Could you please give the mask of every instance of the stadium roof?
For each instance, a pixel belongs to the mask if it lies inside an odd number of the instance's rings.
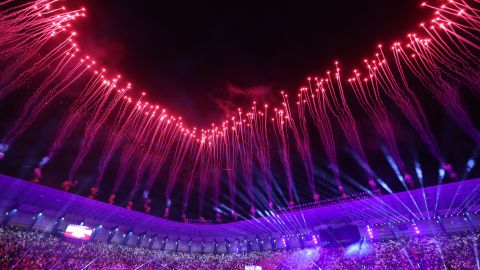
[[[5,212],[15,208],[33,215],[41,211],[44,215],[54,218],[64,216],[72,222],[84,222],[90,225],[102,224],[105,228],[118,226],[138,232],[145,232],[162,236],[173,236],[188,239],[243,239],[257,237],[305,233],[324,226],[340,226],[346,224],[370,224],[386,222],[401,221],[407,222],[413,219],[419,219],[452,213],[474,212],[480,210],[480,179],[467,180],[438,186],[392,194],[365,198],[309,208],[282,212],[264,212],[264,217],[248,220],[222,224],[197,224],[177,222],[112,205],[106,203],[3,175],[0,176],[0,210]]]

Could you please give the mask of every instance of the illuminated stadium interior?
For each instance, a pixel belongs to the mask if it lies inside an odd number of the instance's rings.
[[[291,6],[263,4],[252,6],[157,3],[134,3],[44,0],[25,1],[0,0],[0,192],[2,269],[187,269],[351,269],[434,269],[480,269],[478,250],[480,219],[480,147],[480,2],[473,0],[383,3],[373,0],[368,3],[334,3]],[[35,257],[53,257],[45,262]]]

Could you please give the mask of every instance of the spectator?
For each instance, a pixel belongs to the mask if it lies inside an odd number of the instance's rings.
[[[386,269],[417,269],[425,270],[456,269],[460,270],[477,269],[475,252],[474,248],[478,249],[479,235],[470,233],[429,236],[419,236],[400,239],[396,241],[390,240],[368,242],[362,244],[365,252],[348,253],[345,248],[319,248],[300,250],[254,252],[239,254],[200,254],[176,252],[167,252],[114,244],[95,242],[88,242],[76,243],[62,240],[54,236],[36,231],[30,231],[13,227],[0,227],[0,269],[83,269],[88,266],[88,269],[143,269],[187,269],[191,270],[230,269],[245,269],[245,265],[258,265],[267,270],[284,269],[313,269],[336,270],[369,269],[375,270]]]

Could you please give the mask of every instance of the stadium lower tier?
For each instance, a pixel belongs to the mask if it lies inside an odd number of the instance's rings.
[[[363,240],[346,247],[320,247],[304,249],[227,254],[198,254],[179,252],[167,252],[158,250],[92,241],[86,242],[76,242],[37,231],[8,226],[0,228],[0,265],[2,269],[166,269],[256,269],[338,269],[450,269],[479,269],[480,265],[478,256],[480,236],[479,232],[470,232],[424,236],[405,237],[397,240]]]

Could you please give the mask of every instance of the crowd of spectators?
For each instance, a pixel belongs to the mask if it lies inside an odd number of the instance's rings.
[[[7,269],[187,269],[191,270],[214,269],[243,269],[247,266],[259,265],[264,269],[330,269],[334,270],[373,269],[419,269],[423,270],[452,269],[466,270],[478,269],[478,243],[480,235],[469,233],[431,236],[418,236],[396,240],[366,241],[347,247],[319,247],[300,250],[274,251],[228,254],[200,254],[160,251],[121,245],[96,242],[73,242],[45,233],[12,227],[0,227],[0,269]]]

